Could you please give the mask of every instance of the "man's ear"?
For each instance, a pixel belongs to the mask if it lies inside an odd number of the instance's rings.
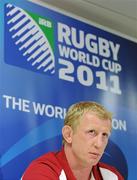
[[[72,141],[72,139],[73,131],[71,127],[67,125],[66,125],[62,128],[62,132],[63,138],[64,138],[66,142],[70,144]]]

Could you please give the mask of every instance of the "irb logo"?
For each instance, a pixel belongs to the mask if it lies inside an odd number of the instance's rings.
[[[54,44],[53,33],[54,35],[53,22],[50,20],[45,18],[29,12],[27,12],[20,8],[12,5],[10,4],[6,4],[5,7],[5,62],[9,64],[14,65],[30,70],[37,72],[44,73],[51,75],[55,73],[55,60],[53,50],[54,52]]]

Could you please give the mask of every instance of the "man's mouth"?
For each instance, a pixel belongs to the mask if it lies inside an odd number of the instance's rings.
[[[91,152],[89,152],[90,156],[94,159],[96,159],[101,155],[99,153]]]

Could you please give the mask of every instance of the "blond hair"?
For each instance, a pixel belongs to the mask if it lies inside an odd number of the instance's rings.
[[[79,102],[70,106],[68,110],[64,121],[64,125],[66,125],[70,126],[73,130],[74,131],[75,131],[77,127],[80,122],[80,118],[81,120],[83,115],[85,112],[92,112],[98,117],[103,120],[108,120],[112,121],[112,113],[106,110],[105,107],[98,103],[91,101],[84,101],[86,102],[82,101],[84,102]],[[64,139],[63,142],[64,144]]]

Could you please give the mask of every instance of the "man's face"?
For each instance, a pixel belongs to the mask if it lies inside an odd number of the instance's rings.
[[[111,129],[111,122],[109,119],[105,120],[102,120],[95,115],[94,113],[90,112],[86,112],[80,121],[80,123],[76,129],[76,130],[72,135],[72,151],[75,162],[81,165],[86,167],[88,166],[92,166],[97,164],[101,157],[107,144]]]

